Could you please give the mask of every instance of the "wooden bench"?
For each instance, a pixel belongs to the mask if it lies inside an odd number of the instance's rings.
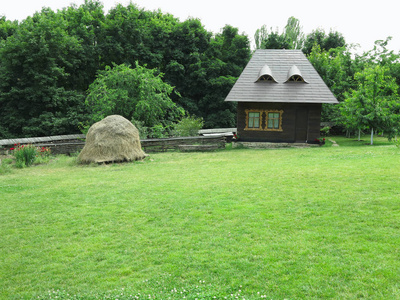
[[[210,134],[218,134],[222,135],[226,133],[228,134],[232,134],[237,132],[237,128],[217,128],[215,129],[202,129],[198,131],[199,136],[200,135],[205,135],[203,136]]]
[[[237,129],[238,128],[217,128],[215,129],[203,129],[198,131],[198,134],[201,136],[213,136],[218,137],[216,136],[221,136],[225,137],[227,142],[230,143],[232,140],[234,134],[236,133]]]

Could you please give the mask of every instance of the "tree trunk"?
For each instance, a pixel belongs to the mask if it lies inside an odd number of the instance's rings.
[[[373,138],[374,130],[375,129],[371,128],[371,141],[370,145],[373,145]]]
[[[359,128],[358,135],[358,141],[360,141],[361,130]]]

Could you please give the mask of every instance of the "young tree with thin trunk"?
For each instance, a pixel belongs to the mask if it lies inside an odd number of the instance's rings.
[[[397,92],[398,87],[394,78],[387,74],[390,69],[377,65],[376,66],[367,68],[361,72],[355,73],[355,78],[358,82],[358,88],[350,91],[342,105],[341,110],[343,116],[349,129],[369,129],[371,133],[371,146],[373,143],[374,132],[381,130],[391,132],[397,132],[398,124],[398,115],[396,112],[399,106],[399,98]]]

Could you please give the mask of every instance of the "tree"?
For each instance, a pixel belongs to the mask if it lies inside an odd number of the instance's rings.
[[[398,133],[399,125],[399,117],[398,113],[400,105],[399,98],[397,93],[398,87],[393,77],[387,75],[388,68],[377,65],[372,67],[367,68],[361,72],[357,72],[354,77],[358,84],[357,89],[350,91],[341,107],[342,114],[349,128],[366,129],[371,129],[371,146],[373,142],[374,131],[383,130],[389,132],[390,137]]]
[[[342,34],[336,31],[330,31],[328,36],[323,29],[318,29],[313,31],[309,34],[308,34],[304,42],[303,51],[307,55],[311,53],[312,50],[315,45],[319,45],[320,49],[324,51],[328,51],[331,49],[347,46],[345,40]]]
[[[82,110],[84,97],[80,93],[66,86],[70,76],[67,70],[75,69],[79,64],[78,56],[82,49],[78,40],[67,33],[67,23],[61,15],[45,8],[40,13],[36,13],[33,17],[29,17],[21,23],[12,35],[2,42],[0,49],[0,127],[8,128],[4,135],[21,136],[32,136],[51,135],[75,132],[81,119],[84,114]]]
[[[84,4],[78,7],[74,5],[64,9],[59,13],[67,23],[66,30],[69,36],[76,38],[79,42],[81,49],[75,59],[78,63],[70,65],[64,70],[70,74],[65,85],[66,88],[82,92],[86,91],[95,78],[97,71],[101,68],[102,46],[105,16],[104,15],[103,6],[100,2],[92,0],[85,0]],[[68,56],[69,52],[64,54]]]
[[[147,11],[138,7],[135,4],[131,3],[126,7],[120,4],[110,10],[105,19],[102,46],[102,61],[104,65],[120,64],[124,63],[133,65],[137,61],[142,65],[146,65],[150,68],[158,68],[164,72],[172,53],[177,45],[174,44],[174,32],[181,23],[170,14],[164,14],[160,11]],[[185,38],[192,44],[196,41],[189,41],[194,36],[190,35]]]
[[[284,35],[286,34],[279,34],[278,29],[275,31],[271,28],[269,32],[264,25],[261,29],[256,31],[255,37],[256,43],[256,48],[259,49],[291,49],[290,47],[292,46],[289,39]]]
[[[263,25],[261,28],[257,29],[254,35],[255,45],[256,43],[256,49],[263,49],[263,43],[268,37],[269,33],[268,29],[266,25]],[[272,27],[271,30],[272,32]]]
[[[7,39],[10,36],[12,36],[18,27],[18,23],[17,21],[13,21],[5,20],[7,19],[3,16],[0,16],[0,41],[3,40]]]
[[[400,53],[394,53],[394,51],[387,48],[388,43],[391,41],[392,37],[388,37],[384,40],[376,40],[373,49],[364,53],[362,57],[364,64],[377,65],[384,66],[389,68],[389,75],[395,78],[398,85],[400,85]]]
[[[91,121],[96,122],[109,115],[116,114],[121,115],[129,120],[135,120],[143,122],[145,127],[153,127],[157,125],[168,126],[183,116],[184,110],[176,105],[169,97],[174,88],[168,84],[163,82],[162,77],[163,74],[159,74],[156,69],[148,69],[136,63],[134,70],[125,64],[119,65],[115,65],[113,68],[109,67],[99,73],[96,79],[89,87],[86,103],[91,115]]]
[[[256,49],[301,49],[303,45],[304,39],[304,35],[302,31],[302,27],[300,25],[300,21],[294,17],[290,17],[287,22],[284,31],[280,35],[278,28],[274,31],[271,27],[269,31],[265,24],[259,29],[257,29],[254,37],[256,45]]]
[[[326,84],[338,100],[340,102],[344,101],[346,92],[353,88],[356,88],[357,84],[354,78],[354,74],[362,69],[360,59],[357,55],[353,59],[353,54],[347,49],[343,47],[341,48],[335,48],[328,50],[321,50],[320,46],[316,44],[311,52],[307,57]],[[338,105],[323,104],[322,109],[322,121],[327,122],[331,122],[335,121],[339,123],[341,122],[341,115]]]
[[[303,47],[304,39],[304,33],[302,32],[302,28],[300,25],[300,21],[292,16],[288,19],[287,24],[285,28],[284,34],[290,45],[290,49],[300,49]]]
[[[189,19],[175,27],[171,35],[171,46],[167,47],[170,51],[166,55],[165,81],[175,86],[181,97],[172,96],[173,100],[180,105],[192,115],[203,118],[205,127],[231,127],[236,125],[236,107],[234,103],[223,101],[250,58],[250,47],[248,37],[238,33],[238,29],[229,25],[225,26],[221,32],[213,36],[210,32],[206,31],[200,21],[196,19]]]
[[[203,95],[199,100],[198,105],[200,116],[204,119],[206,128],[227,127],[231,127],[236,126],[236,104],[232,102],[226,102],[224,101],[229,92],[251,57],[248,36],[238,33],[238,29],[227,24],[219,35],[218,33],[212,40],[200,66],[201,75]]]
[[[265,40],[264,41],[262,45],[263,49],[290,49],[291,45],[289,40],[287,39],[285,35],[279,35],[278,32],[272,32],[267,36],[269,37]]]
[[[378,64],[382,66],[386,66],[390,67],[390,65],[399,61],[400,54],[395,54],[393,50],[389,51],[389,49],[387,49],[387,46],[392,39],[393,38],[389,36],[384,40],[379,40],[375,41],[373,49],[364,53],[363,57],[367,63],[374,64]]]
[[[201,117],[202,113],[199,108],[199,103],[207,91],[206,84],[209,79],[205,76],[206,72],[202,67],[202,61],[207,59],[205,53],[210,46],[211,33],[206,30],[199,19],[189,19],[181,23],[177,24],[173,28],[166,49],[164,56],[164,61],[165,69],[160,69],[166,73],[164,80],[174,86],[181,96],[172,95],[173,100],[191,114]]]

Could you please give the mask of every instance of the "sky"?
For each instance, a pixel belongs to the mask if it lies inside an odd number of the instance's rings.
[[[200,19],[206,29],[218,34],[224,26],[228,24],[238,28],[240,33],[247,33],[254,46],[254,32],[265,24],[269,28],[278,29],[281,33],[289,17],[293,16],[298,19],[306,35],[317,29],[324,29],[327,33],[331,30],[340,32],[344,36],[347,44],[359,44],[358,52],[367,51],[372,49],[376,40],[383,40],[392,35],[388,48],[396,53],[400,53],[400,21],[398,15],[397,0],[364,1],[356,0],[336,0],[332,1],[310,0],[255,0],[251,1],[235,0],[184,0],[133,0],[132,2],[147,10],[160,10],[165,13],[169,13],[183,21],[190,17]],[[45,7],[49,7],[54,10],[61,9],[72,4],[81,5],[85,0],[1,0],[0,15],[4,16],[9,20],[22,20]],[[117,4],[127,5],[130,1],[124,0],[102,0],[105,12]]]

